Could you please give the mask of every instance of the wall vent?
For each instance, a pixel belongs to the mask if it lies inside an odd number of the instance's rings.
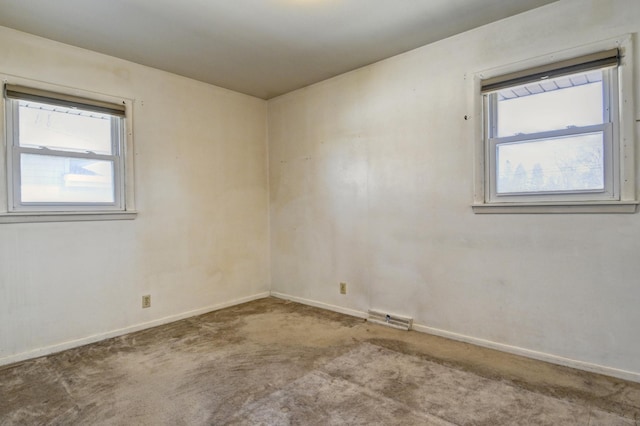
[[[393,314],[385,313],[379,311],[373,310],[368,310],[368,316],[367,321],[370,322],[395,328],[403,330],[410,330],[412,326],[413,319],[411,318]]]

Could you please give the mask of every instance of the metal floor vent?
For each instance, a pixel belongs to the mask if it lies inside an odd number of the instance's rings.
[[[383,313],[378,311],[372,310],[368,310],[368,316],[367,321],[370,322],[395,328],[403,330],[410,330],[412,326],[413,318],[405,317],[393,314]]]

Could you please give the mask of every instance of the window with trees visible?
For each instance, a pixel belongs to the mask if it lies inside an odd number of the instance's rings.
[[[635,213],[638,205],[636,175],[633,35],[627,35],[478,72],[469,80],[473,104],[475,155],[473,212],[478,213]]]
[[[619,60],[617,48],[608,51],[488,80],[482,83],[485,124],[486,171],[488,184],[487,197],[490,203],[565,200],[580,201],[613,200],[619,199],[619,174],[616,170],[617,160],[618,87],[617,70]]]

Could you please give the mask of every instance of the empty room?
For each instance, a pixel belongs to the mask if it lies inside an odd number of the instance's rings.
[[[640,2],[636,0],[55,0],[0,0],[0,425],[640,425],[640,89]]]

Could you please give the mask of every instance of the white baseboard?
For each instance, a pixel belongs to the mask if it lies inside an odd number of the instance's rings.
[[[560,356],[495,342],[451,332],[430,327],[424,325],[414,324],[413,329],[417,331],[467,343],[525,357],[581,370],[605,375],[635,382],[640,382],[640,373],[633,372],[567,358]]]
[[[628,371],[581,361],[541,352],[464,335],[414,323],[411,329],[416,331],[446,338],[521,356],[585,371],[601,374],[626,380],[640,383],[640,373],[636,372]],[[271,292],[271,296],[296,302],[349,315],[360,318],[367,318],[366,312],[350,309],[276,292]]]
[[[367,318],[367,313],[360,311],[329,304],[324,303],[289,295],[287,294],[276,292],[271,292],[270,295],[277,298],[296,302],[307,305],[324,309],[360,318]]]
[[[348,315],[359,318],[367,318],[366,312],[320,302],[277,292],[264,292],[250,296],[190,311],[119,329],[53,345],[5,357],[0,359],[0,366],[7,365],[26,360],[43,356],[92,343],[188,318],[271,296]],[[490,341],[414,323],[412,329],[421,332],[521,356],[577,369],[614,377],[635,382],[640,382],[640,373],[599,365],[523,348]]]
[[[269,297],[270,292],[263,292],[257,294],[206,307],[197,309],[134,325],[119,329],[93,335],[86,337],[48,346],[25,352],[0,358],[0,366],[12,364],[18,362],[43,356],[107,339],[154,327],[187,318],[215,311],[259,299]]]

